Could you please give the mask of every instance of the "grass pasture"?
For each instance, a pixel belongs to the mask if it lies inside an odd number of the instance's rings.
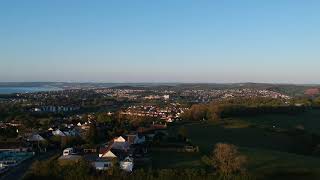
[[[276,122],[279,129],[293,128],[297,125],[303,125],[307,131],[316,132],[320,131],[320,110],[311,110],[311,111],[298,115],[293,116],[289,115],[267,115],[252,117],[245,117],[228,119],[228,121],[215,123],[206,122],[190,123],[183,125],[187,128],[189,140],[200,148],[200,153],[158,152],[152,152],[153,163],[153,167],[158,168],[200,168],[204,167],[201,161],[201,156],[210,154],[216,143],[222,142],[234,144],[238,146],[240,151],[248,157],[248,170],[259,178],[267,177],[274,179],[320,179],[320,158],[309,156],[298,155],[291,152],[294,144],[294,139],[285,133],[272,132],[260,127],[272,127]],[[182,125],[176,125],[169,128],[169,134],[178,133],[178,128]]]
[[[249,172],[253,172],[256,176],[267,177],[270,179],[288,179],[292,180],[297,179],[320,179],[320,158],[311,157],[282,152],[266,150],[266,149],[242,148],[240,148],[240,151],[245,154],[248,158],[248,168]]]
[[[225,125],[218,125],[214,123],[194,123],[192,124],[185,125],[188,131],[188,135],[192,143],[193,143],[199,146],[201,152],[206,153],[210,153],[213,148],[215,144],[221,142],[234,144],[241,147],[258,148],[263,148],[279,151],[286,152],[290,152],[293,142],[290,136],[273,132],[263,130],[258,128],[244,127],[239,124],[240,128],[231,127],[222,127]]]
[[[272,114],[256,116],[249,117],[245,117],[233,118],[235,119],[247,122],[248,123],[259,126],[265,126],[270,127],[274,126],[278,128],[287,129],[291,129],[297,127],[298,125],[302,125],[305,129],[306,131],[315,133],[320,134],[320,110],[308,110],[307,112],[299,114],[294,115],[282,114]]]
[[[151,151],[152,163],[152,167],[155,168],[169,169],[172,168],[196,168],[203,167],[203,163],[202,165],[201,160],[202,155],[199,153],[191,153],[173,152],[153,151],[152,153]]]

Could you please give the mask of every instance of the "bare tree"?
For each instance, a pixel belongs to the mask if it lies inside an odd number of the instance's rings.
[[[247,158],[239,153],[238,149],[235,145],[222,143],[215,144],[215,148],[212,155],[213,165],[217,171],[223,174],[228,175],[236,173],[243,172],[245,169],[245,165],[247,161]]]

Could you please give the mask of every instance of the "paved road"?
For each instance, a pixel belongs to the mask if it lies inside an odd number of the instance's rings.
[[[37,156],[34,157],[27,160],[23,162],[19,165],[18,166],[11,169],[7,172],[1,176],[0,175],[0,180],[21,180],[30,167],[34,161],[39,160],[43,160],[48,159],[51,157],[55,156],[58,153],[56,152],[48,152],[48,153]]]

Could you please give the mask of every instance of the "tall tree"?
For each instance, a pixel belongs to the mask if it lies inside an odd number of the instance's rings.
[[[246,157],[242,155],[238,152],[238,148],[235,145],[222,143],[218,143],[215,147],[212,154],[213,165],[218,172],[224,175],[230,175],[235,173],[244,172],[242,171],[246,169],[244,167],[246,163]]]
[[[87,136],[87,142],[90,144],[94,144],[98,143],[98,131],[96,125],[93,123],[91,123],[90,126]]]

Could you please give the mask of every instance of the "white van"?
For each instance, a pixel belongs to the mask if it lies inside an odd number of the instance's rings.
[[[63,156],[66,156],[74,154],[74,149],[72,148],[68,148],[63,151]]]

